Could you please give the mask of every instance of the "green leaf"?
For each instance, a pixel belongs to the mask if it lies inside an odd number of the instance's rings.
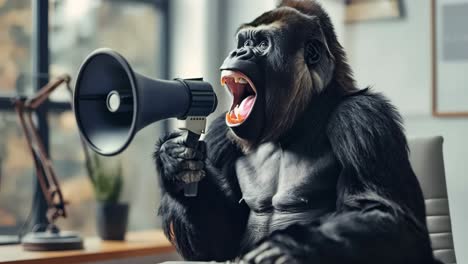
[[[102,159],[95,154],[94,153],[92,157],[93,161],[92,182],[96,197],[97,201],[108,202],[112,202],[116,203],[119,199],[122,191],[123,186],[122,165],[119,161],[117,166],[113,168],[106,168]]]

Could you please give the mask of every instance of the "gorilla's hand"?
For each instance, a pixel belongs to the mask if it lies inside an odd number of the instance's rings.
[[[246,264],[279,264],[290,263],[295,264],[308,263],[312,263],[312,255],[314,255],[314,250],[309,248],[306,241],[302,241],[301,236],[307,232],[303,226],[295,225],[286,229],[273,232],[269,237],[259,243],[254,249],[243,256],[241,263]]]
[[[186,144],[187,131],[173,133],[158,142],[155,154],[156,164],[164,184],[165,188],[169,191],[174,191],[178,192],[182,189],[184,184],[200,181],[205,175],[204,167],[205,167],[206,146],[203,141],[199,141],[197,148],[189,148]]]

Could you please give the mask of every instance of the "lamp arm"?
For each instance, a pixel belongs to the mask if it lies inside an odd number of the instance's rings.
[[[64,82],[71,93],[70,83],[71,79],[68,75],[60,76],[57,80],[51,82],[39,90],[34,96],[29,99],[23,97],[19,97],[13,100],[18,119],[27,141],[27,145],[31,152],[34,160],[36,176],[43,193],[48,206],[47,217],[50,223],[54,223],[57,218],[67,216],[65,206],[66,204],[50,158],[42,141],[39,136],[38,131],[33,121],[32,115],[49,97],[52,92]]]

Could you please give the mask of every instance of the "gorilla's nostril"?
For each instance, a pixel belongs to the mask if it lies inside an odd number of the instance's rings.
[[[239,49],[237,53],[239,56],[240,56],[244,55],[248,53],[247,49]]]
[[[244,60],[248,60],[252,58],[254,54],[253,53],[251,49],[240,49],[239,51],[238,49],[237,56],[238,58]]]

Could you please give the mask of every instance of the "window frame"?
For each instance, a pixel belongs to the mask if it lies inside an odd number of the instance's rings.
[[[40,73],[40,76],[49,76],[50,57],[49,48],[49,0],[32,0],[32,27],[33,25],[31,52],[32,56],[32,73]],[[162,62],[161,72],[162,78],[169,79],[170,29],[170,7],[169,0],[109,0],[115,2],[121,2],[136,1],[140,3],[152,4],[154,8],[159,10],[162,16],[162,33],[159,53],[162,57],[157,59]],[[48,115],[73,110],[68,102],[62,102],[46,101],[37,111],[37,122],[39,134],[48,153],[49,151],[49,139],[50,133],[49,128]],[[34,192],[31,211],[31,222],[26,224],[30,226],[48,223],[46,216],[47,205],[37,179],[34,175],[34,181],[33,186]],[[16,95],[12,94],[0,94],[0,112],[15,112],[12,102]],[[33,78],[33,88],[36,92],[49,82],[49,77]],[[161,133],[167,132],[169,127],[168,122],[164,121]]]

